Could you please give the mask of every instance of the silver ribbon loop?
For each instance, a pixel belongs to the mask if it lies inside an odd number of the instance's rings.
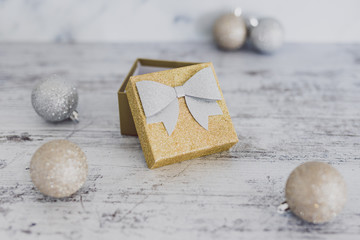
[[[147,123],[163,122],[169,136],[171,135],[175,128],[179,113],[179,106],[177,98],[184,97],[187,106],[194,119],[204,128],[208,131],[208,117],[214,115],[223,115],[222,110],[216,101],[222,99],[216,80],[211,68],[208,67],[201,70],[191,77],[184,85],[173,88],[157,82],[151,81],[141,81],[136,83],[137,88],[144,111]]]

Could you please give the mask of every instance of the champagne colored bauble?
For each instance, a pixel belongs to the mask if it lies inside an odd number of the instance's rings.
[[[213,27],[213,32],[214,38],[219,47],[228,50],[234,50],[240,48],[244,43],[246,39],[246,25],[242,17],[238,16],[232,13],[224,15],[217,19]]]
[[[249,40],[254,49],[262,53],[272,53],[279,49],[283,44],[284,36],[284,32],[282,27],[280,23],[276,19],[270,18],[264,18],[256,20],[253,17],[250,21],[250,29],[248,23],[249,35]]]
[[[347,189],[343,178],[337,170],[328,164],[320,162],[307,162],[297,167],[290,175],[287,181],[285,191],[287,204],[292,212],[303,220],[313,223],[322,223],[330,221],[341,212],[346,201]]]
[[[70,118],[76,122],[78,121],[77,116],[76,108],[78,104],[78,93],[76,88],[72,84],[68,82],[56,75],[52,75],[52,76],[45,80],[40,83],[33,89],[31,97],[33,107],[37,114],[46,120],[52,122],[58,122]]]
[[[85,153],[75,144],[67,140],[55,140],[44,144],[35,152],[31,160],[30,169],[31,178],[34,184],[39,190],[42,193],[49,196],[58,198],[67,197],[79,190],[86,180],[88,169]]]

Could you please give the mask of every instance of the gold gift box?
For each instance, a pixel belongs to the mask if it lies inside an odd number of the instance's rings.
[[[174,163],[207,155],[226,150],[239,141],[234,128],[217,78],[212,63],[198,63],[167,61],[144,59],[137,59],[131,69],[120,88],[118,94],[121,133],[127,135],[138,135],[148,167],[151,169]],[[209,116],[208,131],[198,124],[189,111],[186,105],[184,97],[178,99],[179,103],[179,115],[174,132],[169,136],[162,122],[147,124],[146,119],[138,92],[136,86],[136,82],[145,80],[158,82],[172,87],[181,86],[190,78],[199,71],[207,67],[211,67],[218,85],[222,99],[217,101],[223,113],[222,115],[217,115]]]

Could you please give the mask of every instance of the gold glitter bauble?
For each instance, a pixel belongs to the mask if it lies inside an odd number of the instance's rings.
[[[313,223],[321,223],[330,221],[341,212],[346,201],[346,197],[347,193],[346,189],[346,185],[343,178],[337,170],[328,164],[319,162],[307,162],[297,167],[290,175],[286,184],[286,200],[289,207],[292,212],[303,220]]]
[[[88,168],[85,155],[81,149],[75,144],[67,140],[55,140],[44,144],[35,152],[31,160],[30,169],[31,178],[35,186],[44,194],[49,196],[58,198],[67,197],[79,190],[86,180]]]
[[[245,43],[246,37],[246,26],[245,22],[242,17],[236,15],[232,13],[224,15],[217,19],[214,25],[213,29],[213,33],[216,43],[217,41],[218,46],[224,49],[229,50],[234,50],[239,48]]]

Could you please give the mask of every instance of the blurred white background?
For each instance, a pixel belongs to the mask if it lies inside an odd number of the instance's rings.
[[[239,6],[246,12],[254,13],[260,16],[272,16],[281,21],[286,32],[286,42],[331,42],[335,43],[352,42],[360,42],[360,0],[260,0],[243,0],[182,0],[178,1],[170,0],[102,0],[0,0],[0,42],[138,42],[177,41],[211,41],[211,26],[215,19],[222,13]]]

